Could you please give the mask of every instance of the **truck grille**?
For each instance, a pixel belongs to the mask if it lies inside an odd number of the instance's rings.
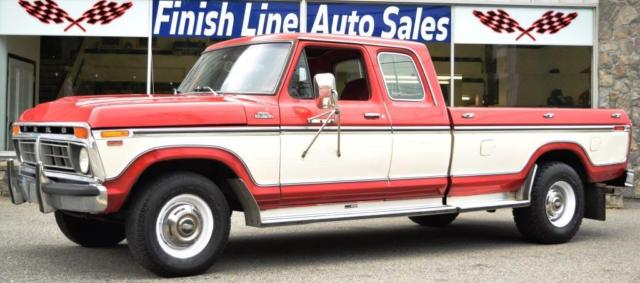
[[[35,165],[40,161],[41,161],[45,169],[69,172],[76,172],[72,161],[71,146],[69,142],[60,141],[40,140],[39,147],[39,159],[36,153],[36,141],[28,139],[18,140],[19,152],[24,163]]]
[[[35,140],[20,140],[19,143],[19,150],[23,162],[31,164],[36,164],[37,162],[35,147]]]
[[[74,171],[73,163],[71,159],[70,148],[69,143],[65,142],[41,141],[40,146],[40,155],[43,164],[45,168],[68,170]]]

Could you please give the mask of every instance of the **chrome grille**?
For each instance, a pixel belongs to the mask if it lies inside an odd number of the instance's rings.
[[[36,164],[37,162],[35,146],[35,140],[20,140],[18,144],[19,144],[19,151],[23,162],[31,164]]]
[[[67,142],[50,141],[42,140],[40,142],[40,157],[45,168],[68,170],[74,171],[73,164],[71,158],[71,151],[70,144]]]
[[[22,162],[33,165],[36,165],[40,161],[46,169],[58,171],[72,172],[76,172],[72,158],[72,144],[65,141],[41,140],[37,144],[35,139],[20,139],[17,143]]]

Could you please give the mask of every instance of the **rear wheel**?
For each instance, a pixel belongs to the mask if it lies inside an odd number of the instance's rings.
[[[448,225],[454,221],[457,217],[459,213],[451,213],[449,214],[430,215],[424,216],[420,216],[408,217],[411,221],[422,226],[435,227],[443,227]]]
[[[124,225],[119,223],[106,222],[99,220],[79,217],[57,210],[55,213],[56,222],[59,228],[68,239],[77,244],[84,247],[96,248],[101,247],[107,247],[116,245],[125,238]]]
[[[563,243],[568,241],[576,234],[582,221],[584,208],[584,198],[583,185],[581,179],[574,169],[568,165],[560,162],[548,162],[540,165],[531,193],[531,206],[523,208],[513,209],[514,218],[517,228],[525,238],[538,243],[549,244]]]
[[[221,253],[227,241],[230,227],[229,208],[223,194],[213,182],[203,176],[189,172],[181,172],[167,175],[147,184],[144,188],[144,192],[135,199],[126,222],[126,233],[129,246],[133,256],[142,266],[159,275],[168,277],[199,274],[207,270],[214,262]]]

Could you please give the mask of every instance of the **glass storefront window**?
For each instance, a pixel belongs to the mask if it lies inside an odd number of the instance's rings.
[[[592,75],[591,65],[592,59],[592,46],[519,46],[460,44],[455,46],[455,106],[542,107],[563,107],[586,108],[591,107]]]
[[[145,93],[147,63],[147,51],[146,40],[142,38],[114,37],[58,37],[42,36],[41,41],[41,51],[40,58],[41,62],[39,103],[50,101],[67,96],[90,94],[112,94]]]
[[[450,61],[451,51],[451,45],[448,43],[426,43],[427,47],[434,65],[442,93],[447,104],[449,107],[450,101],[450,95],[451,89],[449,84],[450,82],[450,70],[451,65]]]

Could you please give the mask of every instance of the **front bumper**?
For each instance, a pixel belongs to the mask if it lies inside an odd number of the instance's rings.
[[[625,181],[624,186],[627,187],[633,187],[634,185],[634,183],[635,175],[633,170],[627,170],[626,178]]]
[[[39,208],[42,213],[48,213],[58,210],[64,210],[78,212],[97,214],[105,211],[107,207],[107,191],[105,187],[96,183],[71,183],[56,181],[46,178],[42,165],[35,166],[34,170],[29,170],[14,160],[9,160],[7,164],[7,176],[10,194],[12,203],[18,205],[26,202],[38,204]]]

